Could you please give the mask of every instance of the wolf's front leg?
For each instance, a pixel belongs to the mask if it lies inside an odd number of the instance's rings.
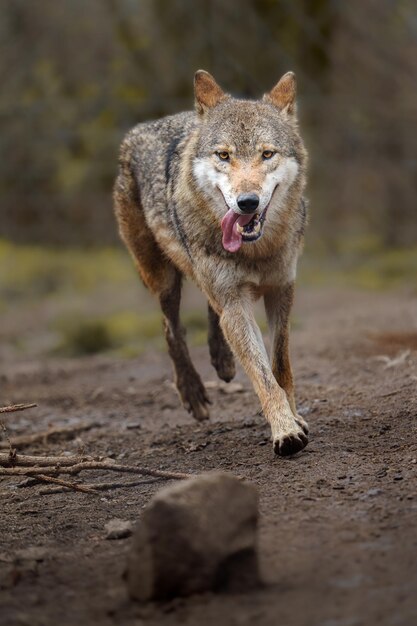
[[[297,414],[294,392],[293,376],[290,362],[289,349],[289,318],[294,298],[294,284],[290,283],[285,286],[271,288],[264,296],[265,307],[271,336],[271,355],[272,371],[276,380],[286,393],[291,409],[296,420],[307,435],[308,433],[308,424],[301,416]]]
[[[264,414],[271,426],[274,452],[282,456],[294,454],[304,448],[308,444],[308,439],[304,431],[296,421],[285,391],[279,385],[271,369],[260,331],[252,311],[252,304],[248,296],[239,295],[234,299],[229,299],[229,303],[224,306],[220,318],[220,323],[225,336],[235,354],[239,359],[252,382],[255,390],[260,400]]]

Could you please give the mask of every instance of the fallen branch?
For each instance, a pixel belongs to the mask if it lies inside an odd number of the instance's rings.
[[[97,493],[95,489],[90,486],[84,485],[80,485],[76,483],[73,483],[49,476],[41,474],[36,475],[36,479],[44,482],[57,484],[61,486],[58,488],[62,491],[65,486],[65,490],[73,490],[82,492],[87,493]]]
[[[4,453],[0,452],[0,467],[6,467],[18,465],[20,466],[37,467],[44,467],[53,465],[66,466],[72,466],[79,463],[87,461],[104,461],[102,457],[95,458],[90,456],[77,455],[47,456],[40,456],[17,454]]]
[[[49,475],[56,476],[62,474],[75,475],[85,470],[107,470],[126,473],[130,473],[172,479],[180,479],[191,478],[190,474],[172,472],[168,471],[158,470],[137,466],[125,466],[106,462],[94,461],[86,461],[72,466],[60,467],[61,466],[21,467],[16,466],[12,467],[0,467],[0,476],[13,476],[17,475],[32,476],[36,476],[44,473]]]
[[[66,435],[88,430],[98,425],[98,424],[94,422],[88,423],[80,423],[76,425],[69,426],[53,427],[49,428],[48,430],[42,431],[28,435],[22,435],[11,438],[11,445],[18,448],[27,446],[33,443],[40,441],[46,442],[51,436],[57,436]],[[0,441],[0,449],[9,448],[9,443]]]
[[[402,389],[396,389],[398,390],[393,390],[393,391],[382,394],[381,394],[377,397],[383,398],[392,397],[390,396],[396,395],[402,391]]]
[[[27,456],[19,454],[12,454],[0,453],[0,476],[29,476],[48,475],[57,476],[61,474],[75,475],[86,470],[102,470],[136,474],[151,476],[160,478],[175,479],[182,479],[191,478],[191,474],[161,470],[156,470],[142,466],[124,465],[117,464],[107,460],[100,460],[76,456],[72,457],[55,457]]]
[[[141,480],[137,480],[125,482],[111,482],[95,483],[83,484],[84,487],[93,489],[95,491],[103,491],[122,488],[126,488],[139,486],[147,484],[151,484],[161,482],[160,478],[152,478]],[[61,487],[41,488],[38,493],[41,495],[48,495],[60,493],[67,493],[70,489],[65,485]],[[38,476],[29,484],[36,484]],[[28,484],[24,484],[26,485],[19,484],[18,487],[27,486],[31,486]]]
[[[38,405],[35,403],[32,403],[28,404],[19,404],[0,407],[0,413],[16,412],[36,407]]]

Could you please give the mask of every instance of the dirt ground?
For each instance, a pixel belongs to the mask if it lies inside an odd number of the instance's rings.
[[[244,476],[258,487],[261,501],[260,558],[265,587],[247,594],[205,594],[164,603],[135,604],[127,598],[122,575],[132,539],[107,540],[104,525],[114,517],[135,522],[154,493],[168,482],[149,482],[93,495],[76,492],[45,495],[45,485],[17,486],[24,479],[4,478],[0,484],[0,622],[2,626],[84,625],[205,625],[410,626],[417,623],[417,392],[417,292],[377,293],[302,288],[298,294],[295,326],[292,332],[292,349],[299,408],[311,426],[310,442],[306,450],[290,459],[274,458],[267,425],[258,413],[259,405],[248,381],[240,371],[232,388],[217,385],[206,347],[192,349],[196,364],[208,386],[213,403],[210,422],[198,425],[180,407],[172,385],[168,355],[151,351],[139,359],[123,359],[106,356],[18,360],[2,364],[0,404],[35,401],[37,409],[3,416],[10,437],[61,425],[92,424],[89,430],[31,445],[23,450],[28,454],[84,453],[107,456],[119,462],[193,473],[220,469]],[[78,478],[86,482],[116,480],[116,474],[88,472]],[[130,482],[133,476],[121,475],[120,481]]]

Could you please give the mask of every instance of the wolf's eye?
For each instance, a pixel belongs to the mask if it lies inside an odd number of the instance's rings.
[[[262,157],[264,160],[268,160],[271,159],[274,155],[276,153],[271,150],[266,150],[262,152]]]
[[[223,161],[227,161],[230,159],[230,155],[228,151],[224,150],[223,150],[216,153],[219,158]]]

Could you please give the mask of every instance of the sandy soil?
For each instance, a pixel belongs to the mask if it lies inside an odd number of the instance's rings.
[[[139,360],[99,357],[21,361],[3,364],[1,403],[36,401],[39,408],[3,417],[9,436],[39,431],[50,425],[72,425],[88,421],[93,427],[76,435],[31,445],[25,453],[54,454],[83,452],[108,456],[122,463],[140,463],[155,468],[194,472],[218,469],[238,473],[258,486],[261,498],[260,557],[265,587],[247,594],[206,594],[161,604],[139,605],[128,601],[122,577],[131,539],[106,540],[104,526],[110,519],[139,520],[143,508],[162,483],[145,482],[141,485],[102,492],[99,496],[80,493],[44,494],[45,484],[18,488],[18,479],[4,478],[0,484],[0,625],[94,625],[232,625],[411,626],[417,623],[417,451],[416,428],[417,402],[417,299],[415,293],[379,294],[326,290],[304,291],[298,295],[295,327],[291,337],[300,411],[310,423],[311,439],[305,451],[290,459],[273,458],[267,425],[258,414],[258,402],[247,379],[240,371],[231,392],[217,385],[205,348],[194,349],[194,359],[205,381],[212,381],[209,392],[213,402],[210,423],[197,424],[181,409],[170,381],[171,373],[167,354],[150,352]],[[93,471],[81,478],[87,482],[115,480],[116,476]]]

